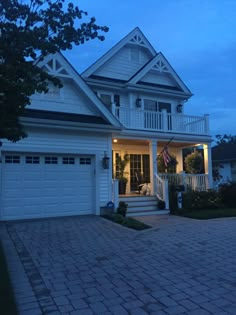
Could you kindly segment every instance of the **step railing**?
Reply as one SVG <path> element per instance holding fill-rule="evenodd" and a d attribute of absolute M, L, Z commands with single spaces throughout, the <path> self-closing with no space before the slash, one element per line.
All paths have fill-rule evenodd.
<path fill-rule="evenodd" d="M 169 210 L 169 195 L 168 184 L 168 180 L 166 179 L 161 178 L 158 174 L 155 173 L 154 176 L 156 183 L 156 195 L 158 199 L 164 201 L 165 203 L 165 209 L 168 210 Z"/>

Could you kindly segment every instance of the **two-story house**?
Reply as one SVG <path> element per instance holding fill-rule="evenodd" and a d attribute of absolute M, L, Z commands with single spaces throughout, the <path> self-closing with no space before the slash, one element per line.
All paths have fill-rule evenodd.
<path fill-rule="evenodd" d="M 151 198 L 156 200 L 156 196 L 165 201 L 168 209 L 168 197 L 167 180 L 185 184 L 195 189 L 208 189 L 212 184 L 209 124 L 207 115 L 202 117 L 185 115 L 186 102 L 192 95 L 190 91 L 179 77 L 161 52 L 157 53 L 139 28 L 135 28 L 80 76 L 64 57 L 59 53 L 45 58 L 38 66 L 61 79 L 64 87 L 60 89 L 50 86 L 49 93 L 33 95 L 31 105 L 22 119 L 29 137 L 14 144 L 2 139 L 0 150 L 1 157 L 0 172 L 0 219 L 4 220 L 87 214 L 100 214 L 100 208 L 112 200 L 116 204 L 123 196 L 119 196 L 117 180 L 113 180 L 117 173 L 117 161 L 127 153 L 129 159 L 125 171 L 128 181 L 126 188 L 126 196 L 131 196 L 137 192 L 137 174 L 141 174 L 149 186 L 150 196 L 137 196 L 147 210 Z M 183 149 L 199 145 L 204 146 L 204 162 L 205 174 L 183 174 Z M 157 167 L 157 157 L 168 143 L 168 151 L 178 160 L 176 174 L 159 174 Z M 140 211 L 136 206 L 134 213 Z"/>

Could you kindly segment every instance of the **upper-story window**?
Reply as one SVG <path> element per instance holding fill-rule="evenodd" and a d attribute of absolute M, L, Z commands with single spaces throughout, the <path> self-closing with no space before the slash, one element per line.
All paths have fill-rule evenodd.
<path fill-rule="evenodd" d="M 116 106 L 120 106 L 120 95 L 116 94 L 107 94 L 99 93 L 98 95 L 103 103 L 104 103 L 109 110 L 111 110 L 111 107 L 112 103 L 116 104 Z"/>
<path fill-rule="evenodd" d="M 144 99 L 144 110 L 151 111 L 158 111 L 158 102 L 154 100 L 146 99 Z"/>

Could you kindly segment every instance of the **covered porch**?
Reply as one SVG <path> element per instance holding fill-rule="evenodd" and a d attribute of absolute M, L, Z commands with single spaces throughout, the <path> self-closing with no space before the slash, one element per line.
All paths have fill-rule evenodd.
<path fill-rule="evenodd" d="M 177 163 L 176 168 L 174 173 L 168 173 L 167 170 L 160 172 L 158 168 L 157 158 L 161 153 L 163 149 L 169 142 L 165 140 L 148 139 L 129 139 L 113 138 L 112 149 L 112 156 L 113 186 L 118 186 L 113 188 L 113 199 L 118 200 L 123 197 L 119 192 L 117 177 L 119 179 L 119 169 L 117 165 L 118 158 L 128 154 L 129 160 L 125 168 L 125 177 L 127 178 L 127 182 L 125 192 L 126 196 L 136 195 L 137 196 L 143 196 L 143 193 L 140 194 L 139 184 L 147 183 L 149 189 L 147 195 L 155 196 L 159 199 L 165 201 L 167 210 L 169 208 L 168 203 L 168 184 L 184 185 L 185 189 L 199 190 L 203 191 L 212 188 L 212 177 L 211 154 L 210 143 L 199 143 L 188 141 L 182 141 L 174 140 L 169 143 L 168 147 L 168 151 L 171 155 L 176 157 Z M 203 172 L 200 174 L 188 174 L 185 172 L 184 161 L 184 150 L 189 150 L 192 148 L 201 148 L 203 159 Z M 137 175 L 139 176 L 139 180 L 137 180 Z"/>

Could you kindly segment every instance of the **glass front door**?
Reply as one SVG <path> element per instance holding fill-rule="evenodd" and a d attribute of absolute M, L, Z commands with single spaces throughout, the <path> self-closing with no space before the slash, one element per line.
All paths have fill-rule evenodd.
<path fill-rule="evenodd" d="M 138 189 L 138 185 L 137 176 L 141 184 L 145 182 L 148 183 L 150 182 L 150 158 L 148 154 L 130 154 L 130 191 L 137 191 Z"/>

